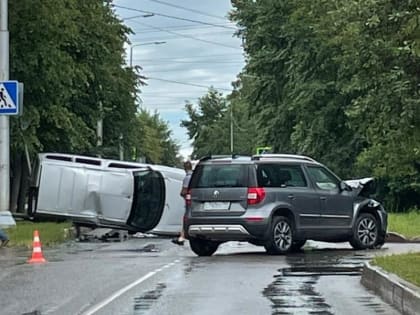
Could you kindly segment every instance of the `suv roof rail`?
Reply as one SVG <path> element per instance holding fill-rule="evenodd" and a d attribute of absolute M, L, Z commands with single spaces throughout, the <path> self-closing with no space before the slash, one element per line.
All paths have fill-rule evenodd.
<path fill-rule="evenodd" d="M 293 159 L 304 160 L 312 162 L 317 162 L 317 161 L 307 156 L 290 154 L 263 154 L 259 155 L 254 155 L 252 156 L 252 160 L 260 160 L 265 158 L 270 159 Z"/>
<path fill-rule="evenodd" d="M 211 155 L 205 156 L 201 158 L 198 160 L 199 162 L 206 161 L 212 159 L 220 159 L 229 158 L 236 159 L 242 157 L 247 157 L 249 158 L 251 156 L 247 155 L 235 154 L 231 154 L 229 155 Z"/>

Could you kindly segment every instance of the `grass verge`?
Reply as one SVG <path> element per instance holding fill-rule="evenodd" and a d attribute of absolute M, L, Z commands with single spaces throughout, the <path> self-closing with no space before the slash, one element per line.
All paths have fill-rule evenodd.
<path fill-rule="evenodd" d="M 418 209 L 417 211 L 413 211 L 405 213 L 389 213 L 388 224 L 389 222 L 388 231 L 396 232 L 410 238 L 411 237 L 420 237 L 420 212 Z"/>
<path fill-rule="evenodd" d="M 373 264 L 378 266 L 389 272 L 393 273 L 406 280 L 420 287 L 420 252 L 415 253 L 410 253 L 406 254 L 377 257 L 373 260 Z"/>
<path fill-rule="evenodd" d="M 62 223 L 48 222 L 37 222 L 23 221 L 17 223 L 16 227 L 7 229 L 6 232 L 8 234 L 10 241 L 8 246 L 13 247 L 13 246 L 24 247 L 32 247 L 33 239 L 33 231 L 38 230 L 42 246 L 49 246 L 57 244 L 62 242 L 69 238 L 69 233 L 65 233 L 65 229 L 71 228 L 71 223 L 67 222 Z"/>

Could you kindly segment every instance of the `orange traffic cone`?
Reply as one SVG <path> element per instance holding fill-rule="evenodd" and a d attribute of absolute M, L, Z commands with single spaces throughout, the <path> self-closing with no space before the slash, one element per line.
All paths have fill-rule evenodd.
<path fill-rule="evenodd" d="M 34 232 L 33 246 L 33 250 L 31 259 L 28 260 L 28 263 L 32 264 L 41 263 L 45 263 L 46 261 L 42 253 L 41 244 L 38 231 L 36 229 Z"/>

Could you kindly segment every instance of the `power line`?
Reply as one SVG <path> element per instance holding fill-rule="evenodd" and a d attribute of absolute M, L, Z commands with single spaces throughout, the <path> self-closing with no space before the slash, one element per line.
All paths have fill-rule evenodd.
<path fill-rule="evenodd" d="M 172 25 L 163 27 L 164 29 L 177 30 L 190 30 L 207 29 L 215 27 L 213 26 L 201 26 L 194 24 L 186 24 L 184 25 Z M 150 30 L 146 29 L 142 31 L 136 32 L 136 34 L 149 33 L 162 32 L 158 30 L 153 30 L 151 27 Z M 219 25 L 226 25 L 230 23 L 226 23 L 224 24 L 216 24 Z"/>
<path fill-rule="evenodd" d="M 167 102 L 169 103 L 163 102 L 163 103 L 159 101 L 149 100 L 144 100 L 143 98 L 143 105 L 147 105 L 145 104 L 158 106 L 165 107 L 170 107 L 174 106 L 185 105 L 185 102 L 189 100 L 184 100 L 177 102 Z"/>
<path fill-rule="evenodd" d="M 231 60 L 233 61 L 224 60 L 220 61 L 216 60 L 193 61 L 178 61 L 162 60 L 158 62 L 144 62 L 141 58 L 139 59 L 133 59 L 133 61 L 141 62 L 142 67 L 143 66 L 152 66 L 164 64 L 167 66 L 168 62 L 170 64 L 205 64 L 203 65 L 210 64 L 208 65 L 217 64 L 236 64 L 240 65 L 241 64 L 246 64 L 240 60 Z"/>
<path fill-rule="evenodd" d="M 201 11 L 194 9 L 188 8 L 170 3 L 164 1 L 156 0 L 149 0 L 149 1 L 172 7 L 196 13 L 203 15 L 220 19 L 226 20 L 226 18 L 211 14 Z"/>
<path fill-rule="evenodd" d="M 231 89 L 221 88 L 212 87 L 203 85 L 186 82 L 184 82 L 173 80 L 169 80 L 160 78 L 152 77 L 147 77 L 146 79 L 152 80 L 156 80 L 171 83 L 185 85 L 199 87 L 208 89 L 212 88 L 216 90 L 227 91 L 231 92 L 232 91 Z"/>
<path fill-rule="evenodd" d="M 169 100 L 173 101 L 177 99 L 182 100 L 180 99 L 184 99 L 184 97 L 182 96 L 177 97 L 165 95 L 150 95 L 148 96 L 143 94 L 145 93 L 140 93 L 139 96 L 141 97 L 142 95 L 147 97 L 149 100 L 149 98 L 156 99 Z"/>
<path fill-rule="evenodd" d="M 207 43 L 234 49 L 240 49 L 240 48 L 233 46 L 227 45 L 220 43 L 202 39 L 192 36 L 184 34 L 171 31 L 155 26 L 148 24 L 136 21 L 132 21 L 135 22 L 137 24 L 147 26 L 164 31 L 165 32 L 179 36 Z"/>
<path fill-rule="evenodd" d="M 216 24 L 202 21 L 184 18 L 170 15 L 163 14 L 155 12 L 142 10 L 113 4 L 112 6 L 117 8 L 138 12 L 149 14 L 153 14 L 157 16 L 160 16 L 168 18 L 186 21 L 205 25 L 210 25 L 216 27 L 231 29 L 235 29 L 236 31 L 236 28 Z"/>
<path fill-rule="evenodd" d="M 188 70 L 182 69 L 163 70 L 145 70 L 141 73 L 147 75 L 147 74 L 162 73 L 170 73 L 177 72 L 185 74 L 186 71 L 191 72 L 189 71 L 200 70 L 204 70 L 200 68 L 193 69 L 189 68 Z M 223 68 L 227 68 L 225 65 Z M 208 69 L 203 69 L 206 70 Z"/>
<path fill-rule="evenodd" d="M 165 95 L 171 95 L 175 98 L 179 98 L 184 97 L 185 94 L 193 93 L 198 93 L 196 90 L 192 89 L 180 91 L 177 88 L 177 91 L 175 92 L 168 90 L 164 91 Z M 159 91 L 155 92 L 143 92 L 139 95 L 142 96 L 148 97 L 152 97 L 156 96 L 157 93 L 163 93 L 163 91 Z"/>
<path fill-rule="evenodd" d="M 205 36 L 209 35 L 216 36 L 220 37 L 220 34 L 228 34 L 233 35 L 231 31 L 227 30 L 221 30 L 223 31 L 207 32 L 202 32 L 186 33 L 182 33 L 180 32 L 176 34 L 181 34 L 189 36 Z M 161 32 L 156 36 L 163 36 L 165 37 L 156 37 L 155 38 L 156 34 L 150 35 L 151 34 L 144 34 L 147 36 L 149 35 L 154 37 L 149 39 L 151 40 L 161 40 L 174 39 L 174 36 L 165 36 L 164 34 L 160 34 L 160 33 L 164 32 L 168 32 L 170 30 L 162 29 L 163 30 L 158 32 Z M 145 40 L 149 40 L 142 35 L 140 38 L 136 36 L 129 38 L 133 41 Z M 140 35 L 137 32 L 136 35 Z M 178 36 L 180 35 L 175 35 Z"/>
<path fill-rule="evenodd" d="M 174 61 L 178 60 L 182 60 L 180 61 L 187 59 L 189 60 L 194 59 L 198 59 L 210 57 L 218 57 L 235 56 L 242 55 L 242 54 L 238 52 L 238 53 L 217 54 L 199 55 L 194 55 L 186 57 L 178 57 L 162 58 L 146 59 L 142 59 L 142 61 L 151 61 L 170 60 Z"/>

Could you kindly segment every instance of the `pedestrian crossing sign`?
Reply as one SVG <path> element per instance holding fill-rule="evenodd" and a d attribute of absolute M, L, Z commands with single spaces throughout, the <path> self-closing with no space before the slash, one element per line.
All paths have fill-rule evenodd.
<path fill-rule="evenodd" d="M 0 83 L 0 115 L 15 115 L 19 114 L 19 102 L 18 97 L 19 99 L 18 88 L 18 81 L 5 81 Z"/>

